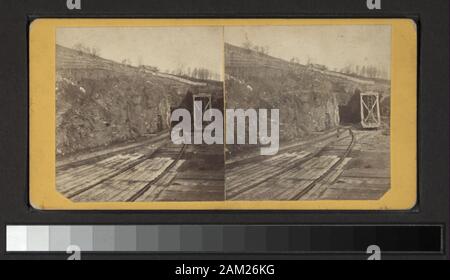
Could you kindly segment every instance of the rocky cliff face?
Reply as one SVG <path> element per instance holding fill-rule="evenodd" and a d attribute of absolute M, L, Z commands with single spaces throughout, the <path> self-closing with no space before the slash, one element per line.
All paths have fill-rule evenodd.
<path fill-rule="evenodd" d="M 292 63 L 260 53 L 227 44 L 225 48 L 226 76 L 226 108 L 264 108 L 269 109 L 273 108 L 280 109 L 280 137 L 282 141 L 289 141 L 302 138 L 314 132 L 324 131 L 336 127 L 340 124 L 340 116 L 339 107 L 347 105 L 355 94 L 362 91 L 375 90 L 387 96 L 391 95 L 389 84 L 361 78 L 350 77 L 337 73 L 314 69 L 303 65 Z"/>
<path fill-rule="evenodd" d="M 57 50 L 56 89 L 57 155 L 64 155 L 84 150 L 132 140 L 168 129 L 171 107 L 181 103 L 187 91 L 192 90 L 192 86 L 175 80 L 160 77 L 140 71 L 138 68 L 134 68 L 58 46 Z"/>

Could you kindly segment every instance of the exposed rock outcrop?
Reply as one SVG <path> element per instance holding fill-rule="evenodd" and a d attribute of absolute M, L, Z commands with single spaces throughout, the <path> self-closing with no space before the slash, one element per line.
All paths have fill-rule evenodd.
<path fill-rule="evenodd" d="M 347 106 L 354 95 L 364 91 L 378 91 L 385 98 L 390 96 L 390 83 L 385 81 L 349 76 L 339 73 L 317 69 L 296 63 L 289 62 L 250 50 L 226 44 L 225 48 L 226 78 L 226 108 L 262 108 L 269 109 L 273 108 L 280 109 L 280 135 L 281 141 L 289 141 L 302 138 L 314 132 L 324 131 L 339 126 L 341 117 L 339 110 L 340 106 Z"/>
<path fill-rule="evenodd" d="M 100 58 L 63 47 L 57 45 L 56 86 L 56 97 L 57 155 L 62 155 L 121 142 L 132 140 L 168 129 L 171 109 L 181 103 L 187 92 L 193 90 L 191 85 L 172 79 L 161 77 L 143 72 L 136 68 Z"/>

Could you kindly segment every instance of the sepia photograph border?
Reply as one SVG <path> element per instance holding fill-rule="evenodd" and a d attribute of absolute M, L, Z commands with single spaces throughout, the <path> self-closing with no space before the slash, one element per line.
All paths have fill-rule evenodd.
<path fill-rule="evenodd" d="M 418 189 L 417 179 L 417 28 L 414 21 L 407 19 L 39 19 L 32 22 L 30 26 L 29 56 L 30 70 L 29 115 L 30 113 L 29 187 L 30 203 L 34 208 L 44 210 L 410 210 L 416 205 Z M 241 26 L 245 25 L 301 26 L 306 25 L 390 25 L 392 29 L 391 92 L 391 190 L 381 199 L 376 201 L 336 200 L 308 201 L 239 201 L 195 202 L 112 202 L 74 203 L 57 192 L 55 170 L 56 166 L 55 147 L 56 137 L 55 118 L 56 106 L 55 101 L 56 29 L 63 27 L 101 27 L 212 26 Z"/>

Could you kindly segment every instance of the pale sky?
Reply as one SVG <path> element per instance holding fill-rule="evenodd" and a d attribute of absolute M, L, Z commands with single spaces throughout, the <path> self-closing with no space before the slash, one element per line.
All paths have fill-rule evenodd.
<path fill-rule="evenodd" d="M 109 27 L 91 28 L 84 27 L 74 28 L 58 28 L 56 39 L 57 44 L 71 48 L 79 42 L 88 47 L 100 49 L 100 57 L 120 62 L 125 59 L 130 59 L 133 65 L 137 65 L 140 61 L 146 65 L 157 66 L 161 71 L 174 70 L 180 68 L 205 68 L 222 76 L 223 68 L 223 41 L 241 47 L 247 38 L 255 45 L 269 47 L 269 55 L 287 60 L 297 56 L 303 65 L 309 60 L 314 63 L 326 65 L 330 69 L 340 69 L 350 64 L 362 66 L 373 65 L 386 70 L 390 75 L 391 53 L 391 27 L 382 25 L 333 25 L 311 26 L 271 26 L 219 27 L 133 27 L 113 28 Z"/>
<path fill-rule="evenodd" d="M 246 34 L 249 41 L 256 45 L 269 47 L 269 55 L 287 60 L 297 56 L 303 65 L 308 61 L 308 57 L 315 63 L 326 65 L 330 69 L 336 68 L 340 69 L 350 64 L 364 66 L 372 65 L 380 67 L 384 69 L 390 74 L 391 59 L 391 27 L 384 25 L 335 25 L 313 26 L 267 26 L 225 27 L 225 42 L 241 47 L 246 40 Z"/>
<path fill-rule="evenodd" d="M 126 59 L 130 59 L 133 65 L 137 65 L 140 59 L 146 65 L 157 66 L 161 71 L 174 70 L 181 66 L 185 68 L 205 68 L 222 76 L 223 54 L 223 27 L 137 27 L 115 28 L 106 27 L 96 28 L 57 28 L 56 44 L 71 48 L 78 43 L 81 43 L 87 47 L 100 49 L 100 57 L 120 62 Z"/>

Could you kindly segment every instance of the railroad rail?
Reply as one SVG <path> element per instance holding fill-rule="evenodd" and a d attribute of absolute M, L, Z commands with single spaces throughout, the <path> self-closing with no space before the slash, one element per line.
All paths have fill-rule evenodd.
<path fill-rule="evenodd" d="M 348 130 L 350 134 L 351 140 L 349 145 L 347 148 L 344 153 L 337 162 L 332 165 L 327 171 L 318 178 L 313 181 L 311 185 L 301 191 L 296 195 L 293 198 L 293 200 L 299 200 L 315 188 L 318 184 L 326 179 L 337 167 L 341 165 L 351 152 L 355 144 L 355 136 L 351 128 Z"/>
<path fill-rule="evenodd" d="M 82 167 L 76 175 L 77 179 L 69 181 L 74 185 L 60 192 L 68 198 L 76 200 L 83 196 L 88 197 L 100 194 L 97 188 L 103 189 L 110 185 L 114 189 L 112 181 L 117 180 L 121 182 L 125 186 L 127 181 L 133 183 L 140 182 L 134 187 L 138 189 L 131 189 L 129 194 L 127 194 L 126 201 L 135 201 L 143 194 L 150 189 L 153 184 L 157 182 L 178 163 L 183 156 L 186 146 L 184 145 L 174 145 L 171 143 L 164 143 L 144 155 L 136 154 L 121 154 L 97 163 L 88 165 L 87 167 Z M 159 170 L 154 170 L 148 169 L 147 165 L 151 166 L 153 162 L 158 165 Z M 123 157 L 128 160 L 117 161 L 111 160 L 117 157 Z M 139 186 L 145 182 L 144 188 Z M 94 177 L 98 173 L 99 178 Z M 153 177 L 151 172 L 155 172 Z M 104 170 L 112 170 L 107 172 Z M 164 161 L 159 160 L 164 158 Z"/>
<path fill-rule="evenodd" d="M 322 182 L 338 167 L 343 164 L 355 145 L 355 136 L 351 128 L 347 128 L 349 135 L 339 138 L 343 133 L 338 131 L 334 136 L 339 140 L 325 139 L 325 144 L 313 152 L 288 152 L 278 155 L 277 159 L 248 163 L 248 166 L 253 166 L 248 172 L 260 175 L 252 179 L 253 175 L 249 175 L 249 179 L 245 178 L 234 179 L 241 176 L 230 173 L 231 178 L 231 182 L 227 189 L 227 198 L 233 200 L 248 200 L 250 197 L 256 200 L 265 199 L 275 200 L 281 196 L 283 200 L 299 200 L 315 188 L 318 184 Z M 343 141 L 351 140 L 341 155 L 335 156 L 327 162 L 318 164 L 324 165 L 314 174 L 301 174 L 303 173 L 312 173 L 305 170 L 304 166 L 317 164 L 316 162 L 327 148 Z M 273 185 L 280 187 L 281 186 L 287 191 L 282 194 L 282 190 L 274 190 Z M 265 190 L 266 195 L 254 195 L 263 189 Z M 289 180 L 290 184 L 286 184 L 284 180 Z M 273 166 L 268 169 L 267 166 Z"/>
<path fill-rule="evenodd" d="M 136 201 L 147 192 L 152 188 L 152 186 L 159 182 L 166 174 L 176 166 L 183 156 L 185 152 L 187 146 L 185 145 L 186 144 L 182 145 L 180 150 L 174 161 L 160 174 L 154 179 L 151 181 L 143 188 L 130 198 L 126 201 L 129 202 L 134 202 Z"/>

